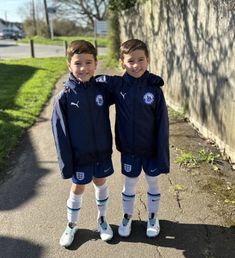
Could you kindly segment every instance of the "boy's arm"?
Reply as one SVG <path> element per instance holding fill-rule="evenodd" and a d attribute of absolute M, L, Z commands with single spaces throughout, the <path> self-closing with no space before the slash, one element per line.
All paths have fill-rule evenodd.
<path fill-rule="evenodd" d="M 153 85 L 160 87 L 162 87 L 164 84 L 164 80 L 159 76 L 152 73 L 149 73 L 148 80 L 148 84 Z"/>
<path fill-rule="evenodd" d="M 115 102 L 114 96 L 109 90 L 107 94 L 108 96 L 108 105 L 110 106 L 114 104 Z"/>
<path fill-rule="evenodd" d="M 159 93 L 159 98 L 156 109 L 156 129 L 157 127 L 156 134 L 156 158 L 158 162 L 157 162 L 159 166 L 159 172 L 164 173 L 168 173 L 170 168 L 170 163 L 169 158 L 170 160 L 169 153 L 169 123 L 167 106 L 165 100 L 164 95 L 161 89 L 158 89 Z"/>
<path fill-rule="evenodd" d="M 96 82 L 100 82 L 101 83 L 107 88 L 109 92 L 113 93 L 114 92 L 114 88 L 115 82 L 117 76 L 103 75 L 99 75 L 95 76 L 95 78 Z"/>
<path fill-rule="evenodd" d="M 61 173 L 62 178 L 67 179 L 72 177 L 73 171 L 73 158 L 70 141 L 67 128 L 67 121 L 65 113 L 65 97 L 62 92 L 56 97 L 55 101 L 52 116 L 51 123 L 52 121 L 52 129 L 56 148 L 58 161 Z"/>

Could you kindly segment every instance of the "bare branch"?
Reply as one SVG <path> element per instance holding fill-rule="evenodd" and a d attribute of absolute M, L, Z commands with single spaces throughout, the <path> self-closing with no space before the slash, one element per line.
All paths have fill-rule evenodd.
<path fill-rule="evenodd" d="M 107 12 L 108 0 L 54 0 L 54 5 L 59 5 L 58 12 L 60 16 L 65 15 L 71 19 L 79 21 L 80 18 L 83 23 L 86 22 L 86 25 L 90 25 L 94 26 L 94 19 L 101 20 L 105 19 Z"/>

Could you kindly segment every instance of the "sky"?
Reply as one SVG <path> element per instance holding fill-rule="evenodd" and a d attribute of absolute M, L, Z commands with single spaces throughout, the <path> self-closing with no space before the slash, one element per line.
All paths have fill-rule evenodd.
<path fill-rule="evenodd" d="M 11 22 L 22 22 L 24 17 L 23 16 L 19 11 L 20 7 L 27 5 L 28 1 L 29 2 L 33 0 L 1 0 L 0 3 L 0 18 Z"/>
<path fill-rule="evenodd" d="M 36 7 L 37 3 L 41 3 L 43 6 L 43 0 L 4 0 L 0 0 L 0 18 L 11 22 L 23 22 L 24 18 L 25 18 L 25 14 L 22 14 L 22 12 L 20 12 L 20 8 L 27 6 L 33 1 Z M 50 0 L 47 0 L 47 6 L 49 7 Z"/>

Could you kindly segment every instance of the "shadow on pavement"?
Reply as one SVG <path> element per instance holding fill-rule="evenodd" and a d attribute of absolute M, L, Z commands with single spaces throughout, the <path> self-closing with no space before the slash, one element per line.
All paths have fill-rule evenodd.
<path fill-rule="evenodd" d="M 165 247 L 177 249 L 182 250 L 185 257 L 190 258 L 211 257 L 216 258 L 229 258 L 235 257 L 235 248 L 234 241 L 235 233 L 234 228 L 228 228 L 220 226 L 215 225 L 199 224 L 183 224 L 166 220 L 161 220 L 160 223 L 161 227 L 161 231 L 160 235 L 156 238 L 151 239 L 146 237 L 145 233 L 146 229 L 146 222 L 140 221 L 133 221 L 132 228 L 132 232 L 129 238 L 120 238 L 117 232 L 118 226 L 112 225 L 114 232 L 116 237 L 114 237 L 110 244 L 117 244 L 120 242 L 138 242 L 153 245 L 157 247 Z"/>
<path fill-rule="evenodd" d="M 153 245 L 157 248 L 166 247 L 181 250 L 186 258 L 199 258 L 203 257 L 224 258 L 230 258 L 235 257 L 235 247 L 234 242 L 235 232 L 235 228 L 228 228 L 216 225 L 200 224 L 186 224 L 163 220 L 160 221 L 161 229 L 160 235 L 156 238 L 147 238 L 145 234 L 146 228 L 146 222 L 134 220 L 132 224 L 132 232 L 129 238 L 121 238 L 118 234 L 118 225 L 111 225 L 114 232 L 114 236 L 112 240 L 107 243 L 113 245 L 119 244 L 121 242 L 140 243 Z M 99 232 L 86 229 L 80 229 L 76 234 L 73 244 L 66 249 L 71 250 L 76 250 L 88 241 L 93 241 L 100 240 Z"/>
<path fill-rule="evenodd" d="M 12 168 L 13 172 L 9 169 L 8 174 L 5 178 L 5 182 L 0 185 L 0 211 L 12 210 L 17 208 L 21 205 L 28 201 L 36 195 L 37 191 L 37 185 L 42 177 L 50 172 L 46 169 L 40 167 L 34 148 L 28 134 L 23 138 L 23 140 L 12 157 L 13 161 L 15 157 L 20 157 L 19 160 L 14 161 L 18 164 L 12 164 Z"/>
<path fill-rule="evenodd" d="M 3 171 L 5 167 L 7 158 L 14 148 L 14 143 L 16 138 L 19 139 L 21 135 L 23 130 L 22 128 L 26 126 L 30 118 L 32 121 L 32 115 L 28 108 L 23 107 L 21 103 L 16 101 L 16 97 L 20 94 L 20 92 L 23 87 L 24 83 L 30 79 L 39 69 L 25 65 L 0 63 L 0 110 L 1 132 L 0 144 L 1 148 L 0 163 L 0 182 L 4 175 Z M 21 115 L 19 115 L 19 111 L 21 111 Z M 14 74 L 14 76 L 10 75 Z M 1 59 L 1 53 L 0 56 Z"/>
<path fill-rule="evenodd" d="M 0 256 L 5 258 L 22 257 L 30 257 L 37 258 L 42 257 L 42 254 L 43 248 L 37 245 L 36 245 L 29 241 L 20 239 L 5 237 L 0 236 Z"/>
<path fill-rule="evenodd" d="M 14 47 L 18 45 L 15 43 L 8 44 L 4 44 L 0 43 L 0 47 L 9 47 L 14 46 Z"/>
<path fill-rule="evenodd" d="M 68 250 L 76 250 L 84 244 L 89 241 L 95 241 L 100 239 L 99 234 L 98 232 L 94 230 L 84 229 L 79 229 L 76 233 L 74 240 L 71 246 L 67 247 Z"/>

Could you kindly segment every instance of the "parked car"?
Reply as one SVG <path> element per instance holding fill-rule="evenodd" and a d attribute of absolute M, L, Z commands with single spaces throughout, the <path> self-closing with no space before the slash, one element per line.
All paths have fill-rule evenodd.
<path fill-rule="evenodd" d="M 22 31 L 17 31 L 17 38 L 21 39 L 25 37 L 25 33 Z"/>
<path fill-rule="evenodd" d="M 0 33 L 0 39 L 11 39 L 18 40 L 16 39 L 21 38 L 23 37 L 23 33 L 20 31 L 15 30 L 11 29 L 3 29 Z"/>

